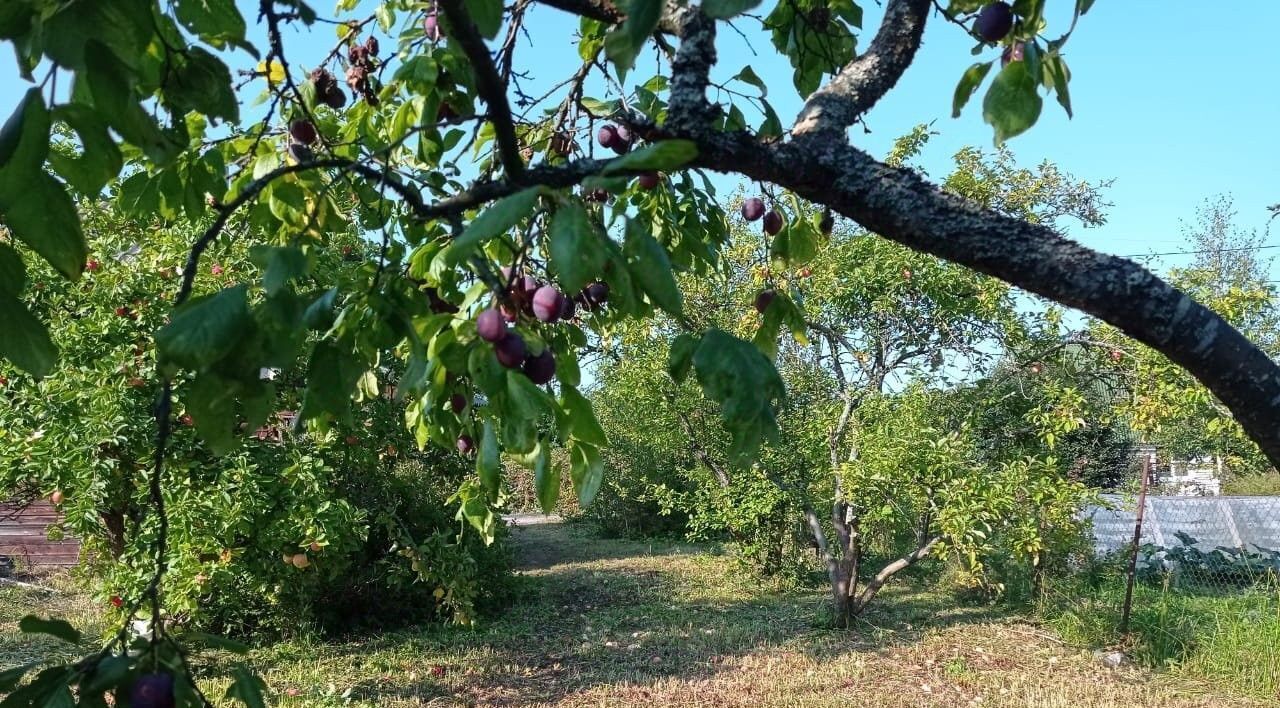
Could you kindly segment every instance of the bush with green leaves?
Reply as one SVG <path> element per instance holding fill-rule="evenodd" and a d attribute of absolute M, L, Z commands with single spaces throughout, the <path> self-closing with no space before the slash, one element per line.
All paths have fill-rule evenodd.
<path fill-rule="evenodd" d="M 250 436 L 232 452 L 215 456 L 198 434 L 206 415 L 183 395 L 174 397 L 177 426 L 167 441 L 169 460 L 164 481 L 168 561 L 162 587 L 169 615 L 188 624 L 234 634 L 291 632 L 304 625 L 332 629 L 389 618 L 444 619 L 468 623 L 510 587 L 505 545 L 488 546 L 468 533 L 461 542 L 451 496 L 470 467 L 461 456 L 430 450 L 422 454 L 402 421 L 402 405 L 386 396 L 397 372 L 387 369 L 380 384 L 368 387 L 349 425 L 317 435 L 294 431 L 291 424 L 305 370 L 264 371 L 260 386 L 271 389 L 277 411 L 243 412 Z M 154 451 L 155 432 L 148 422 L 154 401 L 155 350 L 149 334 L 162 324 L 167 311 L 160 301 L 179 273 L 191 235 L 187 230 L 139 226 L 91 204 L 84 209 L 92 250 L 88 274 L 75 286 L 51 277 L 30 295 L 30 305 L 52 323 L 65 366 L 40 380 L 1 364 L 7 405 L 0 409 L 0 488 L 28 497 L 55 497 L 64 516 L 56 532 L 82 539 L 86 566 L 102 604 L 126 608 L 144 597 L 153 577 L 155 527 L 147 525 L 148 495 L 145 472 Z M 258 270 L 254 250 L 238 245 L 214 253 L 208 276 L 219 282 Z M 316 269 L 337 273 L 361 267 L 344 257 L 319 258 Z M 348 236 L 347 250 L 364 247 Z"/>

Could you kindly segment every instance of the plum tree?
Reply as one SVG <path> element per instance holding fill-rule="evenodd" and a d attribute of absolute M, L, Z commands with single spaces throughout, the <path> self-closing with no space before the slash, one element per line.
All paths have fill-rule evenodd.
<path fill-rule="evenodd" d="M 376 396 L 377 373 L 390 351 L 407 376 L 398 389 L 416 438 L 447 448 L 462 424 L 444 402 L 463 378 L 487 401 L 465 425 L 479 437 L 476 477 L 458 492 L 463 515 L 482 535 L 492 536 L 503 452 L 526 456 L 560 445 L 568 448 L 568 472 L 584 502 L 599 490 L 606 439 L 578 392 L 577 353 L 618 324 L 670 312 L 679 324 L 672 371 L 693 373 L 722 408 L 744 464 L 775 429 L 780 387 L 739 384 L 775 380 L 767 335 L 781 324 L 766 317 L 752 342 L 715 330 L 689 329 L 677 273 L 712 274 L 727 236 L 726 213 L 705 173 L 735 174 L 785 192 L 796 201 L 762 217 L 772 257 L 785 263 L 812 249 L 822 230 L 818 211 L 840 216 L 902 246 L 957 263 L 1097 317 L 1155 349 L 1202 382 L 1273 462 L 1280 462 L 1280 368 L 1225 320 L 1136 263 L 1082 247 L 1037 221 L 995 211 L 930 183 L 919 172 L 869 156 L 849 135 L 910 68 L 928 25 L 982 37 L 978 63 L 958 55 L 955 114 L 986 84 L 982 115 L 1001 143 L 1033 127 L 1048 93 L 1070 114 L 1070 73 L 1063 51 L 1092 2 L 954 0 L 938 11 L 930 0 L 886 0 L 876 32 L 863 32 L 859 4 L 788 0 L 752 13 L 758 3 L 570 0 L 338 3 L 337 17 L 322 17 L 304 0 L 264 0 L 256 5 L 257 33 L 232 2 L 55 3 L 8 0 L 0 14 L 0 39 L 15 50 L 17 75 L 31 85 L 0 133 L 0 223 L 4 223 L 1 356 L 36 377 L 52 371 L 58 354 L 21 277 L 24 261 L 38 257 L 68 280 L 83 277 L 88 256 L 80 220 L 107 202 L 132 217 L 198 225 L 165 325 L 156 321 L 156 451 L 146 487 L 161 507 L 176 393 L 227 391 L 198 415 L 196 431 L 236 431 L 243 409 L 262 409 L 260 371 L 306 365 L 298 428 L 322 433 L 347 424 L 353 400 Z M 766 87 L 754 71 L 718 67 L 717 35 L 728 20 L 741 32 L 758 34 L 791 68 L 799 115 L 786 126 L 771 103 L 784 87 Z M 539 58 L 530 52 L 526 16 L 543 12 L 573 21 L 575 69 L 541 99 L 520 83 Z M 262 277 L 230 271 L 216 276 L 215 291 L 192 297 L 206 261 L 234 236 L 261 248 Z M 578 293 L 590 316 L 551 328 L 532 317 L 532 297 L 542 281 Z M 359 274 L 341 277 L 313 266 L 339 234 L 364 238 Z M 318 23 L 340 30 L 336 45 L 303 74 L 293 28 Z M 536 388 L 522 373 L 526 334 L 536 351 L 549 346 L 557 363 L 559 395 Z M 519 329 L 491 345 L 472 333 L 476 314 L 493 306 Z M 566 156 L 552 146 L 555 134 L 591 135 L 601 124 L 595 146 Z M 150 322 L 157 307 L 121 308 L 122 324 Z M 655 171 L 664 175 L 663 190 L 633 189 L 628 181 Z M 1022 43 L 1023 59 L 991 71 L 1012 42 Z M 296 119 L 314 124 L 315 143 L 293 139 Z M 162 513 L 144 528 L 163 553 Z M 74 138 L 66 151 L 49 149 L 56 129 Z M 518 289 L 497 275 L 504 266 L 522 274 Z M 459 312 L 431 306 L 425 287 Z M 799 308 L 777 313 L 802 321 Z"/>

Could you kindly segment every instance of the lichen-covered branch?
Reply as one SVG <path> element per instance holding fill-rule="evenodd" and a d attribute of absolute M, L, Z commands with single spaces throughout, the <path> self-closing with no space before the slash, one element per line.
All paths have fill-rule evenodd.
<path fill-rule="evenodd" d="M 940 189 L 909 169 L 887 166 L 849 144 L 812 135 L 765 147 L 747 134 L 702 135 L 698 165 L 776 183 L 815 203 L 827 205 L 875 233 L 917 250 L 966 266 L 1101 319 L 1166 355 L 1202 382 L 1232 411 L 1238 422 L 1274 464 L 1280 465 L 1280 369 L 1266 354 L 1215 313 L 1131 260 L 1095 252 L 1045 227 L 995 213 Z"/>
<path fill-rule="evenodd" d="M 678 19 L 681 41 L 672 63 L 671 84 L 667 125 L 675 130 L 697 130 L 706 126 L 714 112 L 706 97 L 710 70 L 716 61 L 715 39 L 716 33 L 715 23 L 702 12 L 700 6 L 694 5 L 679 11 Z"/>
<path fill-rule="evenodd" d="M 808 97 L 792 128 L 793 134 L 842 132 L 855 122 L 894 86 L 911 63 L 920 44 L 931 0 L 891 0 L 888 4 L 880 28 L 867 51 L 844 67 L 836 77 Z"/>

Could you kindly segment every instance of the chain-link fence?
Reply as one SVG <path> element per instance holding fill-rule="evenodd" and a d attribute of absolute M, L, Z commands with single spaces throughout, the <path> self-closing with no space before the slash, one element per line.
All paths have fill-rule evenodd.
<path fill-rule="evenodd" d="M 1101 647 L 1100 656 L 1158 667 L 1176 666 L 1202 677 L 1229 682 L 1248 694 L 1280 700 L 1280 496 L 1182 496 L 1142 493 L 1103 495 L 1101 503 L 1083 510 L 1090 536 L 1079 554 L 1048 569 L 1040 596 L 1048 622 L 1068 641 Z"/>
<path fill-rule="evenodd" d="M 1145 496 L 1135 570 L 1138 581 L 1189 591 L 1228 592 L 1247 590 L 1259 584 L 1273 583 L 1280 575 L 1280 497 L 1223 497 Z M 1100 556 L 1134 554 L 1133 540 L 1138 516 L 1138 500 L 1105 494 L 1106 507 L 1091 507 L 1085 514 L 1091 521 L 1095 552 Z"/>

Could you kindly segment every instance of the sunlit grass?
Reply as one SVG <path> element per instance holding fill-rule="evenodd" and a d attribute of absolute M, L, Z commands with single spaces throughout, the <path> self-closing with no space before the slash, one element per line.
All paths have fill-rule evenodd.
<path fill-rule="evenodd" d="M 281 706 L 555 705 L 790 706 L 1263 706 L 1213 684 L 1187 678 L 1191 671 L 1154 674 L 1140 667 L 1106 670 L 1086 650 L 1069 646 L 1054 634 L 998 607 L 961 605 L 950 595 L 921 588 L 893 586 L 852 632 L 827 630 L 818 620 L 826 597 L 819 589 L 774 593 L 716 549 L 591 538 L 580 526 L 566 525 L 520 530 L 525 596 L 502 616 L 486 620 L 476 628 L 413 627 L 387 634 L 324 639 L 304 637 L 257 648 L 248 659 L 262 672 Z M 7 593 L 0 619 L 0 636 L 7 642 L 22 611 L 41 611 L 37 598 Z M 212 657 L 214 666 L 205 676 L 211 695 L 220 696 L 227 682 L 218 675 L 227 657 Z M 9 645 L 0 650 L 0 663 L 9 664 Z"/>

